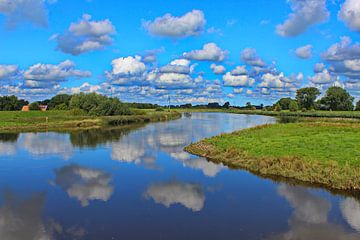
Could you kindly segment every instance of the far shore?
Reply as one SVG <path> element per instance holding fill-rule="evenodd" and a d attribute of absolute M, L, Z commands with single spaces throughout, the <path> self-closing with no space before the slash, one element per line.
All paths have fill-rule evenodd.
<path fill-rule="evenodd" d="M 97 128 L 113 126 L 119 126 L 133 124 L 138 124 L 152 122 L 166 121 L 176 119 L 181 117 L 181 113 L 174 111 L 169 112 L 167 111 L 156 111 L 152 110 L 136 111 L 139 113 L 132 115 L 104 116 L 99 117 L 82 115 L 80 116 L 72 115 L 70 111 L 58 111 L 54 110 L 45 112 L 37 111 L 24 112 L 18 111 L 6 111 L 0 112 L 0 132 L 15 132 L 34 131 L 57 130 L 73 130 L 80 129 Z"/>

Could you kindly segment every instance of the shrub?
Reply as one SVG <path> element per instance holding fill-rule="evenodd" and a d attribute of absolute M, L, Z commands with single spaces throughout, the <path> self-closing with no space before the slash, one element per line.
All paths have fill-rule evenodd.
<path fill-rule="evenodd" d="M 291 112 L 295 112 L 298 111 L 298 107 L 299 109 L 298 104 L 296 101 L 292 101 L 289 105 L 289 109 Z"/>
<path fill-rule="evenodd" d="M 121 103 L 119 99 L 115 98 L 110 98 L 96 93 L 92 93 L 88 94 L 81 93 L 72 96 L 69 106 L 70 106 L 70 109 L 80 109 L 84 111 L 90 115 L 97 116 L 125 115 L 130 115 L 131 113 L 130 109 L 122 103 Z"/>
<path fill-rule="evenodd" d="M 280 104 L 276 104 L 274 109 L 275 111 L 280 112 L 282 110 Z"/>
<path fill-rule="evenodd" d="M 34 102 L 30 104 L 29 109 L 33 111 L 39 111 L 40 110 L 40 106 L 39 102 Z"/>

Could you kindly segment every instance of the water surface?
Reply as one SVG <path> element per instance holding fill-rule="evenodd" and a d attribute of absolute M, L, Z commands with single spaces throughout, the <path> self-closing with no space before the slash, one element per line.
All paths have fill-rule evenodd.
<path fill-rule="evenodd" d="M 230 170 L 222 165 L 209 162 L 205 159 L 190 155 L 182 150 L 186 145 L 203 138 L 276 121 L 272 118 L 264 116 L 234 115 L 222 113 L 195 113 L 190 117 L 184 117 L 176 121 L 156 123 L 128 128 L 79 131 L 59 133 L 55 132 L 8 134 L 0 134 L 0 240 L 101 239 L 236 239 L 360 239 L 360 207 L 359 200 L 353 197 L 334 195 L 325 190 L 273 182 L 240 170 Z"/>

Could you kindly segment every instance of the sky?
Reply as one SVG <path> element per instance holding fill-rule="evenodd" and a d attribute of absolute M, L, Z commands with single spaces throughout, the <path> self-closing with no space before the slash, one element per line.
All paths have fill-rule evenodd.
<path fill-rule="evenodd" d="M 185 0 L 181 1 L 145 0 L 122 1 L 112 0 L 0 0 L 0 95 L 15 95 L 30 101 L 42 100 L 63 93 L 95 92 L 119 98 L 127 102 L 147 102 L 167 104 L 169 96 L 172 104 L 206 104 L 210 102 L 229 102 L 233 105 L 243 105 L 249 101 L 254 104 L 270 104 L 282 97 L 294 97 L 298 88 L 311 86 L 319 88 L 323 95 L 329 86 L 340 86 L 349 91 L 356 100 L 360 99 L 360 0 L 226 0 Z"/>

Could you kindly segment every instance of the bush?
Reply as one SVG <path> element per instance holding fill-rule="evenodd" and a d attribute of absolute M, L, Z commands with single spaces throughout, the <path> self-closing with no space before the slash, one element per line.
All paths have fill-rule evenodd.
<path fill-rule="evenodd" d="M 306 108 L 302 108 L 301 110 L 302 112 L 306 112 L 308 110 Z"/>
<path fill-rule="evenodd" d="M 23 100 L 19 100 L 16 96 L 12 95 L 13 96 L 0 96 L 0 111 L 12 111 L 21 110 L 23 106 L 30 104 L 28 102 L 28 101 Z"/>
<path fill-rule="evenodd" d="M 39 111 L 40 110 L 40 106 L 39 102 L 34 102 L 30 104 L 29 109 L 33 111 Z"/>
<path fill-rule="evenodd" d="M 289 109 L 291 112 L 295 112 L 298 111 L 298 107 L 299 109 L 298 104 L 296 101 L 292 101 L 289 105 Z"/>
<path fill-rule="evenodd" d="M 87 94 L 81 93 L 72 96 L 70 103 L 70 109 L 80 109 L 86 112 L 87 114 L 95 116 L 101 116 L 124 115 L 130 115 L 131 113 L 130 109 L 122 103 L 121 103 L 119 99 L 115 98 L 110 98 L 99 94 L 93 93 Z"/>
<path fill-rule="evenodd" d="M 155 112 L 156 111 L 161 112 L 165 110 L 162 108 L 156 108 Z"/>
<path fill-rule="evenodd" d="M 276 104 L 274 108 L 275 111 L 280 112 L 282 110 L 280 104 Z"/>

